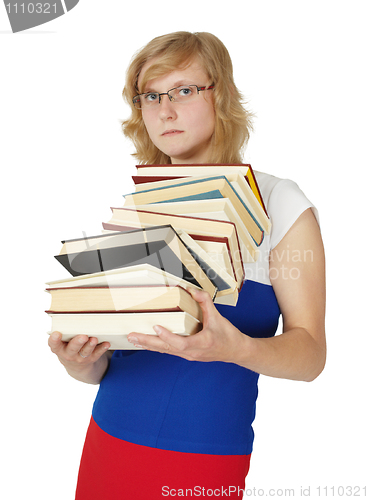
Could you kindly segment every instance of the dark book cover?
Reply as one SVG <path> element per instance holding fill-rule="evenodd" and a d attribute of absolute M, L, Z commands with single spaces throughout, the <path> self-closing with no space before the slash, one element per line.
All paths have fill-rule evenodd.
<path fill-rule="evenodd" d="M 198 280 L 202 275 L 207 280 L 207 286 L 211 285 L 214 289 L 211 294 L 213 299 L 217 289 L 211 280 L 194 258 L 171 225 L 163 225 L 123 232 L 119 232 L 67 241 L 60 254 L 54 257 L 74 276 L 102 272 L 121 268 L 134 266 L 146 263 L 183 279 L 199 287 L 204 288 L 198 281 L 196 277 L 198 272 Z M 82 251 L 68 252 L 68 243 L 80 246 Z M 192 266 L 197 265 L 194 274 L 187 266 Z M 185 259 L 186 263 L 182 262 L 181 258 Z"/>

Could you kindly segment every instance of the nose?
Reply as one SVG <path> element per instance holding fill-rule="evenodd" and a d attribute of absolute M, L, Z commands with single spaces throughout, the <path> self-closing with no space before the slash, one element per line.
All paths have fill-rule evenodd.
<path fill-rule="evenodd" d="M 158 106 L 159 106 L 159 117 L 163 120 L 173 119 L 177 116 L 175 108 L 168 94 L 164 93 L 165 94 L 160 94 L 160 102 Z M 167 99 L 166 97 L 167 94 Z"/>

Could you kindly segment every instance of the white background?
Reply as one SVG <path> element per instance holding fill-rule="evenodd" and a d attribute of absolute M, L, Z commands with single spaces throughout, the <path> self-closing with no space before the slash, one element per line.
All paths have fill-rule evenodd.
<path fill-rule="evenodd" d="M 311 384 L 261 377 L 254 452 L 247 482 L 248 497 L 273 488 L 277 497 L 287 488 L 294 488 L 296 496 L 319 497 L 317 488 L 351 486 L 369 487 L 369 417 L 368 231 L 367 190 L 369 162 L 369 3 L 365 1 L 290 0 L 211 2 L 137 2 L 128 7 L 126 2 L 83 0 L 65 16 L 24 33 L 12 34 L 4 6 L 0 5 L 0 48 L 1 234 L 2 335 L 1 378 L 2 499 L 73 500 L 79 459 L 97 388 L 71 380 L 47 345 L 49 299 L 43 288 L 46 281 L 66 277 L 66 272 L 53 257 L 60 249 L 60 240 L 100 232 L 101 222 L 110 219 L 110 207 L 123 205 L 122 195 L 134 189 L 130 178 L 135 172 L 135 161 L 130 155 L 133 150 L 120 131 L 119 121 L 128 114 L 121 97 L 126 68 L 133 52 L 158 35 L 179 30 L 212 32 L 224 42 L 233 58 L 236 82 L 257 117 L 245 160 L 257 170 L 294 179 L 319 210 L 327 255 L 328 306 L 327 311 L 328 362 L 324 373 Z M 320 495 L 334 498 L 331 488 Z"/>

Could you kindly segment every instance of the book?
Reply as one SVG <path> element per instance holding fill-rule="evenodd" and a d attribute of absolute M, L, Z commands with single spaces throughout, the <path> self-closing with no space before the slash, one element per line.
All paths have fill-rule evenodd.
<path fill-rule="evenodd" d="M 191 217 L 184 215 L 154 211 L 152 209 L 156 209 L 159 204 L 146 206 L 150 210 L 145 210 L 129 208 L 111 208 L 113 215 L 108 223 L 103 223 L 104 229 L 123 231 L 133 227 L 147 227 L 165 224 L 170 224 L 177 231 L 181 230 L 188 234 L 194 241 L 213 241 L 224 245 L 228 252 L 228 259 L 232 268 L 232 275 L 239 289 L 244 279 L 244 270 L 239 241 L 236 232 L 235 225 L 229 221 L 220 221 Z"/>
<path fill-rule="evenodd" d="M 246 179 L 259 203 L 268 217 L 268 215 L 259 187 L 253 170 L 250 164 L 226 164 L 222 165 L 204 164 L 183 164 L 175 165 L 171 164 L 157 165 L 140 164 L 142 165 L 136 165 L 137 171 L 137 175 L 132 177 L 135 184 L 146 182 L 153 182 L 165 178 L 178 178 L 191 176 L 214 175 L 224 175 L 233 172 L 240 172 Z"/>
<path fill-rule="evenodd" d="M 86 313 L 88 312 L 103 313 L 123 312 L 128 314 L 135 312 L 173 312 L 178 311 L 187 312 L 200 321 L 202 321 L 202 311 L 200 306 L 191 296 L 189 292 L 179 286 L 148 285 L 144 286 L 123 286 L 101 287 L 77 287 L 47 288 L 46 290 L 51 296 L 51 301 L 50 310 L 46 311 L 48 313 Z"/>
<path fill-rule="evenodd" d="M 104 287 L 127 286 L 152 286 L 156 285 L 171 286 L 180 286 L 183 288 L 190 286 L 189 282 L 179 277 L 146 263 L 129 267 L 116 269 L 95 273 L 82 275 L 51 281 L 46 284 L 49 289 L 59 288 L 86 287 Z M 192 288 L 201 289 L 198 285 L 191 284 Z"/>
<path fill-rule="evenodd" d="M 231 305 L 236 305 L 238 298 L 238 294 L 243 284 L 243 280 L 238 287 L 236 282 L 217 261 L 212 258 L 197 242 L 186 233 L 178 229 L 178 233 L 184 243 L 191 254 L 210 279 L 217 289 L 216 294 L 213 300 L 216 303 Z M 115 226 L 115 229 L 122 230 L 121 226 Z M 133 229 L 125 227 L 124 231 Z"/>
<path fill-rule="evenodd" d="M 222 266 L 206 251 L 192 237 L 182 230 L 179 230 L 179 235 L 195 258 L 200 260 L 208 265 L 210 269 L 209 273 L 215 273 L 210 276 L 217 287 L 217 290 L 214 302 L 235 306 L 237 302 L 239 293 L 243 285 L 243 281 L 237 283 L 230 274 L 228 274 L 224 266 Z"/>
<path fill-rule="evenodd" d="M 233 269 L 227 244 L 226 242 L 210 240 L 206 239 L 193 238 L 194 241 L 215 261 L 231 276 L 235 278 L 235 274 Z M 244 272 L 243 277 L 244 279 Z"/>
<path fill-rule="evenodd" d="M 243 262 L 247 263 L 256 261 L 258 257 L 259 253 L 258 247 L 253 240 L 235 209 L 230 200 L 226 198 L 219 199 L 199 200 L 157 203 L 149 205 L 136 205 L 136 211 L 149 210 L 153 212 L 172 214 L 176 213 L 178 217 L 186 215 L 197 219 L 200 218 L 207 220 L 213 220 L 219 222 L 232 222 L 236 227 L 240 249 Z"/>
<path fill-rule="evenodd" d="M 160 202 L 179 201 L 185 201 L 220 198 L 228 198 L 231 202 L 255 243 L 258 246 L 262 243 L 264 235 L 263 229 L 256 219 L 247 205 L 242 200 L 225 176 L 214 176 L 216 177 L 196 178 L 191 178 L 187 181 L 180 182 L 174 185 L 150 189 L 125 195 L 125 206 L 132 206 L 144 204 L 152 204 Z"/>
<path fill-rule="evenodd" d="M 129 333 L 133 332 L 156 335 L 152 327 L 159 324 L 172 332 L 181 335 L 191 335 L 201 330 L 202 326 L 201 322 L 186 312 L 164 312 L 122 313 L 118 312 L 114 313 L 67 313 L 48 313 L 52 321 L 52 326 L 49 335 L 54 331 L 59 331 L 62 335 L 62 340 L 67 342 L 77 335 L 85 334 L 91 337 L 96 337 L 99 343 L 106 341 L 111 342 L 110 350 L 125 349 L 131 350 L 138 349 L 132 344 L 128 342 L 127 337 Z"/>
<path fill-rule="evenodd" d="M 112 218 L 103 225 L 105 232 L 100 235 L 63 241 L 62 249 L 56 259 L 72 274 L 70 278 L 49 282 L 47 290 L 51 297 L 50 309 L 46 311 L 52 319 L 52 331 L 60 331 L 65 342 L 79 334 L 97 337 L 99 342 L 109 341 L 112 349 L 136 349 L 126 338 L 131 331 L 154 335 L 153 325 L 159 324 L 176 334 L 190 335 L 202 330 L 202 309 L 186 289 L 190 286 L 208 291 L 215 302 L 235 306 L 244 278 L 244 262 L 256 261 L 259 247 L 271 226 L 251 165 L 220 166 L 204 165 L 139 165 L 134 179 L 136 191 L 125 196 L 125 207 L 112 209 Z"/>
<path fill-rule="evenodd" d="M 206 290 L 214 300 L 217 289 L 191 254 L 172 226 L 164 225 L 124 232 L 118 232 L 64 241 L 61 251 L 55 258 L 74 276 L 104 271 L 147 263 L 186 280 Z"/>
<path fill-rule="evenodd" d="M 269 234 L 271 227 L 271 221 L 258 201 L 245 177 L 238 171 L 231 172 L 226 169 L 224 175 L 241 199 L 244 204 L 249 208 L 253 216 L 258 222 L 263 229 L 265 234 Z M 159 178 L 156 182 L 152 180 L 147 183 L 142 183 L 136 186 L 135 193 L 140 192 L 145 190 L 171 186 L 176 184 L 180 181 L 175 178 L 168 178 L 164 180 Z M 210 177 L 204 176 L 194 176 L 190 179 L 197 180 L 207 179 Z"/>
<path fill-rule="evenodd" d="M 185 232 L 178 229 L 178 233 L 190 252 L 217 288 L 217 291 L 213 302 L 217 303 L 231 305 L 235 306 L 238 299 L 239 292 L 243 284 L 243 280 L 238 286 L 232 276 L 233 272 L 229 259 L 228 266 L 225 266 L 223 259 L 227 258 L 225 254 L 221 255 L 222 261 L 216 259 L 211 255 L 213 254 L 206 251 L 192 238 Z M 230 274 L 226 271 L 225 267 L 231 270 Z M 116 226 L 117 229 L 123 229 L 119 226 Z"/>

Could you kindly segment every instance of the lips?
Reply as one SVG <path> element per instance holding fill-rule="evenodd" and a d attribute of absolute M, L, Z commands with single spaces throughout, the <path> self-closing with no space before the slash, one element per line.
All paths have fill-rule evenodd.
<path fill-rule="evenodd" d="M 183 131 L 182 130 L 172 129 L 170 130 L 168 130 L 163 133 L 162 136 L 172 136 L 177 135 L 183 133 Z"/>

